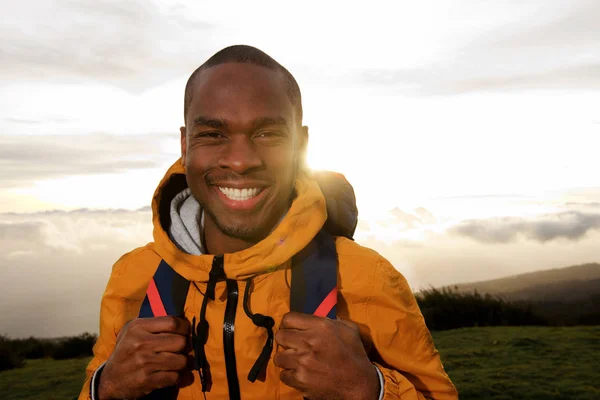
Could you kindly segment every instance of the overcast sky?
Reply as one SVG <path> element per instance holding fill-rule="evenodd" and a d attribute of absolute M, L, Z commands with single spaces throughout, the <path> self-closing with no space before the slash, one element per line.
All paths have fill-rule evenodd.
<path fill-rule="evenodd" d="M 297 79 L 303 92 L 306 124 L 310 127 L 309 161 L 313 167 L 342 171 L 355 187 L 361 218 L 357 240 L 387 256 L 415 288 L 491 278 L 522 272 L 600 260 L 600 182 L 598 152 L 600 133 L 600 2 L 592 0 L 462 1 L 301 2 L 289 10 L 277 2 L 85 1 L 25 0 L 0 2 L 0 216 L 0 278 L 7 290 L 0 292 L 0 303 L 26 311 L 0 325 L 0 333 L 54 336 L 96 329 L 99 299 L 113 262 L 124 252 L 151 240 L 150 214 L 144 210 L 163 172 L 179 156 L 178 129 L 183 121 L 183 88 L 191 71 L 225 45 L 244 43 L 261 48 L 287 67 Z M 63 307 L 69 308 L 60 324 L 48 324 L 43 333 L 33 331 L 23 315 L 44 314 Z M 57 300 L 38 308 L 27 292 L 43 293 Z"/>

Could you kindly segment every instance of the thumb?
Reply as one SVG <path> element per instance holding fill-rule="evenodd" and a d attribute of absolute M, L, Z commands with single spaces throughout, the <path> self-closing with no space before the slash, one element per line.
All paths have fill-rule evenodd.
<path fill-rule="evenodd" d="M 368 331 L 368 329 L 366 326 L 364 331 L 360 329 L 359 325 L 349 320 L 343 319 L 336 316 L 336 322 L 337 322 L 344 326 L 344 329 L 348 329 L 352 331 L 353 334 L 359 337 L 361 341 L 366 352 L 369 353 L 373 347 L 373 343 Z"/>
<path fill-rule="evenodd" d="M 346 327 L 350 328 L 350 329 L 358 331 L 358 326 L 353 322 L 349 320 L 348 320 L 338 317 L 337 316 L 335 320 L 340 323 Z"/>

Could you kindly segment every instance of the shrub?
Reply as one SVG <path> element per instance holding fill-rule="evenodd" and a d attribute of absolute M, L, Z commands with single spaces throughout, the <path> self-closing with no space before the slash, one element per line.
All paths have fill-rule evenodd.
<path fill-rule="evenodd" d="M 463 327 L 484 326 L 513 326 L 536 325 L 548 325 L 548 321 L 533 312 L 531 304 L 525 303 L 510 302 L 501 298 L 495 297 L 488 294 L 482 295 L 476 291 L 469 293 L 463 293 L 447 288 L 439 289 L 431 288 L 416 294 L 416 298 L 429 330 L 445 330 Z"/>
<path fill-rule="evenodd" d="M 51 357 L 58 360 L 63 359 L 82 357 L 93 355 L 92 349 L 97 337 L 95 334 L 85 333 L 80 335 L 63 339 L 57 344 Z"/>
<path fill-rule="evenodd" d="M 33 359 L 48 358 L 52 356 L 54 349 L 55 345 L 49 340 L 45 339 L 39 339 L 32 337 L 24 339 L 16 339 L 12 340 L 15 348 L 24 358 L 29 359 Z"/>
<path fill-rule="evenodd" d="M 24 357 L 15 350 L 12 346 L 12 341 L 6 337 L 0 334 L 0 371 L 8 370 L 22 367 L 24 364 Z"/>

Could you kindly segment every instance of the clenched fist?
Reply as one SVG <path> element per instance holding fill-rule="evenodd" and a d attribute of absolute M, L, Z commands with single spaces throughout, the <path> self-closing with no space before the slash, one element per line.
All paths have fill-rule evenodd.
<path fill-rule="evenodd" d="M 179 381 L 182 372 L 187 366 L 187 353 L 190 330 L 190 325 L 188 321 L 177 317 L 167 316 L 154 318 L 139 318 L 132 321 L 123 327 L 117 338 L 115 349 L 106 363 L 102 372 L 99 385 L 98 396 L 101 400 L 135 398 L 139 398 L 157 389 L 174 385 Z"/>
<path fill-rule="evenodd" d="M 305 398 L 312 400 L 336 400 L 340 399 L 377 400 L 379 396 L 379 379 L 375 368 L 368 358 L 357 325 L 349 321 L 328 319 L 311 315 L 292 312 L 283 317 L 279 330 L 275 337 L 276 341 L 283 349 L 274 356 L 274 364 L 282 369 L 280 377 L 282 382 L 302 393 Z"/>

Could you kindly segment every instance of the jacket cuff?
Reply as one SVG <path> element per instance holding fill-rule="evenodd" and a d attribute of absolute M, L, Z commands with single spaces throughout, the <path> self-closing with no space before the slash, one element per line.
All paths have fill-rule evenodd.
<path fill-rule="evenodd" d="M 417 398 L 416 389 L 411 381 L 396 371 L 388 369 L 377 363 L 374 363 L 383 377 L 384 381 L 384 385 L 382 386 L 383 394 L 382 400 L 393 400 L 408 398 L 412 399 Z"/>
<path fill-rule="evenodd" d="M 383 374 L 377 365 L 374 364 L 378 377 L 380 386 L 379 385 L 380 389 L 378 400 L 382 400 L 384 399 L 385 389 L 385 382 Z M 91 399 L 94 400 L 96 399 Z"/>
<path fill-rule="evenodd" d="M 98 390 L 100 381 L 100 377 L 105 364 L 105 362 L 99 366 L 93 374 L 92 377 L 90 385 L 90 394 L 91 400 L 99 400 L 98 395 Z"/>

